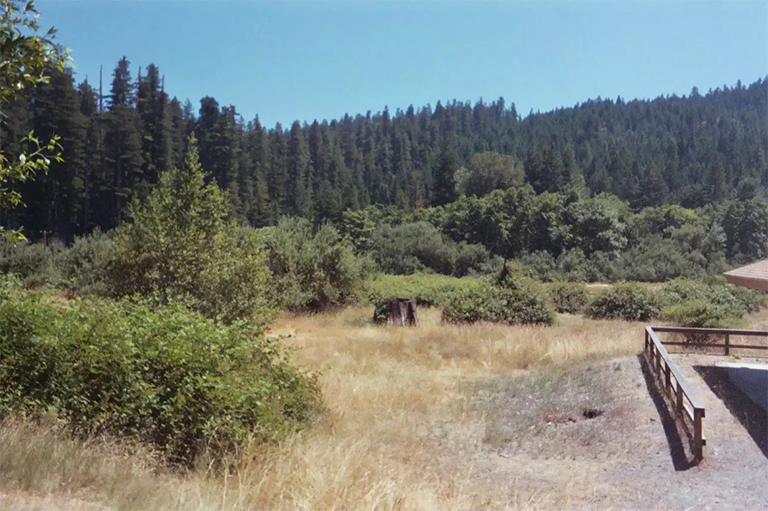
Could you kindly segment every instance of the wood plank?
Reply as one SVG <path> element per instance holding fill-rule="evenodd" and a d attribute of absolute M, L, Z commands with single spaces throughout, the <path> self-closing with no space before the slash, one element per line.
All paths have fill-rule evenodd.
<path fill-rule="evenodd" d="M 680 346 L 701 348 L 710 347 L 716 347 L 720 348 L 727 346 L 725 344 L 715 343 L 701 343 L 699 344 L 687 342 L 667 341 L 663 341 L 663 345 L 676 346 Z M 768 345 L 755 345 L 733 344 L 729 344 L 730 348 L 732 349 L 736 348 L 743 349 L 768 350 Z"/>
<path fill-rule="evenodd" d="M 676 380 L 681 385 L 684 394 L 688 399 L 694 411 L 705 409 L 693 391 L 690 385 L 682 374 L 677 365 L 672 362 L 668 352 L 659 339 L 653 328 L 649 326 L 646 329 L 652 342 L 655 344 L 656 349 L 660 355 L 670 367 L 670 369 Z"/>
<path fill-rule="evenodd" d="M 659 333 L 707 334 L 733 335 L 740 336 L 768 337 L 768 331 L 762 330 L 748 330 L 732 329 L 710 328 L 696 328 L 686 327 L 664 326 L 651 326 L 652 330 Z"/>

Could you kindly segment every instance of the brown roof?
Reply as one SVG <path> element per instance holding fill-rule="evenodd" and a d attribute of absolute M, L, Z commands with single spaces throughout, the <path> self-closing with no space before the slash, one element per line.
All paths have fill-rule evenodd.
<path fill-rule="evenodd" d="M 727 281 L 734 285 L 741 286 L 768 292 L 768 258 L 724 273 Z"/>

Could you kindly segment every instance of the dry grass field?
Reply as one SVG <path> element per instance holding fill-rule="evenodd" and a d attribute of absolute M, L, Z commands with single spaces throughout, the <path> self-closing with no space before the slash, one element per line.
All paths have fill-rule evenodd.
<path fill-rule="evenodd" d="M 209 474 L 204 463 L 192 474 L 174 474 L 157 468 L 142 452 L 101 439 L 86 443 L 64 440 L 47 428 L 6 422 L 0 433 L 0 508 L 28 510 L 234 510 L 257 509 L 282 510 L 539 509 L 577 505 L 596 492 L 591 475 L 600 470 L 602 452 L 588 461 L 581 455 L 600 442 L 581 415 L 582 407 L 612 405 L 612 396 L 600 382 L 606 371 L 622 371 L 622 366 L 606 360 L 636 354 L 642 346 L 642 325 L 622 322 L 594 321 L 575 316 L 560 316 L 555 327 L 515 327 L 486 324 L 462 326 L 441 324 L 439 309 L 420 309 L 421 327 L 407 329 L 376 326 L 369 323 L 371 308 L 355 307 L 316 316 L 284 315 L 272 326 L 272 334 L 288 334 L 285 342 L 295 347 L 295 359 L 308 370 L 319 371 L 327 412 L 318 425 L 275 446 L 260 446 L 242 454 L 236 469 L 226 474 Z M 567 433 L 557 425 L 575 423 Z M 558 460 L 571 459 L 567 470 Z"/>

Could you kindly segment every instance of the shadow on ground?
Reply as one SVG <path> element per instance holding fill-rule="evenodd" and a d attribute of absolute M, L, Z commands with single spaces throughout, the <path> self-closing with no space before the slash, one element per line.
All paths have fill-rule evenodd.
<path fill-rule="evenodd" d="M 646 358 L 641 353 L 638 357 L 648 391 L 653 401 L 659 415 L 667 440 L 671 458 L 675 471 L 686 471 L 695 464 L 686 451 L 684 442 L 678 427 L 678 423 L 672 414 L 668 403 L 660 391 L 660 386 L 651 371 Z"/>
<path fill-rule="evenodd" d="M 699 366 L 693 366 L 713 392 L 724 404 L 736 419 L 743 425 L 762 452 L 764 456 L 768 457 L 768 417 L 764 409 L 757 405 L 728 378 L 728 374 L 724 368 L 712 366 Z"/>

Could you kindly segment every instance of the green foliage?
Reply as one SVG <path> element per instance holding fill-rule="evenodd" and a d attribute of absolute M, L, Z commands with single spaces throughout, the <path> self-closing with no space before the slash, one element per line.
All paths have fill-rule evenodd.
<path fill-rule="evenodd" d="M 726 327 L 735 325 L 744 314 L 758 310 L 765 304 L 765 295 L 759 292 L 738 287 L 728 286 L 721 283 L 708 283 L 700 281 L 681 279 L 676 279 L 664 285 L 660 293 L 661 300 L 664 305 L 661 317 L 680 326 L 699 327 Z"/>
<path fill-rule="evenodd" d="M 339 232 L 352 243 L 358 253 L 365 253 L 371 249 L 372 238 L 375 230 L 375 224 L 364 211 L 360 210 L 357 211 L 347 210 L 342 213 L 340 222 L 338 226 Z"/>
<path fill-rule="evenodd" d="M 478 286 L 460 289 L 453 293 L 446 302 L 443 311 L 443 321 L 469 323 L 484 321 L 511 324 L 552 324 L 554 317 L 552 310 L 547 306 L 543 294 L 534 288 L 522 289 L 503 288 L 487 284 Z"/>
<path fill-rule="evenodd" d="M 319 408 L 319 394 L 314 378 L 299 372 L 276 341 L 262 338 L 256 327 L 238 322 L 225 327 L 177 304 L 153 308 L 141 303 L 75 300 L 61 305 L 35 293 L 13 292 L 0 302 L 0 416 L 17 413 L 32 417 L 53 412 L 76 432 L 88 436 L 102 433 L 139 440 L 152 446 L 171 462 L 190 463 L 206 448 L 221 454 L 244 447 L 250 440 L 263 441 L 277 438 L 309 422 Z"/>
<path fill-rule="evenodd" d="M 110 260 L 114 246 L 111 237 L 104 233 L 99 229 L 89 235 L 75 238 L 73 245 L 62 251 L 57 258 L 64 280 L 69 287 L 81 293 L 107 294 L 108 290 L 107 282 Z"/>
<path fill-rule="evenodd" d="M 7 121 L 5 111 L 8 104 L 36 85 L 47 83 L 49 79 L 48 73 L 53 70 L 63 71 L 68 58 L 67 53 L 54 43 L 55 28 L 51 28 L 43 35 L 37 20 L 39 15 L 35 8 L 34 1 L 29 1 L 24 4 L 16 0 L 0 0 L 0 39 L 2 46 L 0 59 L 0 125 Z M 14 159 L 0 151 L 0 208 L 9 209 L 22 203 L 21 195 L 15 186 L 33 178 L 38 173 L 47 171 L 50 160 L 61 161 L 59 137 L 53 135 L 48 142 L 41 142 L 31 131 L 19 142 L 26 146 Z M 20 230 L 6 230 L 4 226 L 0 226 L 0 232 L 8 241 L 26 241 Z"/>
<path fill-rule="evenodd" d="M 585 308 L 589 299 L 589 293 L 586 286 L 583 282 L 557 282 L 548 287 L 550 298 L 555 307 L 557 312 L 574 314 L 581 313 Z"/>
<path fill-rule="evenodd" d="M 726 246 L 727 254 L 738 261 L 749 261 L 763 258 L 768 256 L 768 202 L 762 199 L 756 198 L 744 201 L 735 201 L 731 202 L 723 218 L 723 226 L 726 236 Z"/>
<path fill-rule="evenodd" d="M 421 305 L 433 306 L 442 305 L 448 300 L 452 294 L 460 290 L 482 286 L 483 281 L 477 278 L 469 277 L 459 278 L 435 274 L 416 274 L 414 275 L 380 275 L 375 279 L 365 281 L 365 293 L 371 303 L 378 304 L 389 298 L 414 298 Z"/>
<path fill-rule="evenodd" d="M 492 257 L 485 247 L 463 243 L 457 243 L 444 236 L 431 224 L 422 221 L 393 226 L 386 224 L 380 225 L 373 234 L 371 246 L 374 259 L 384 273 L 397 274 L 410 274 L 429 271 L 460 277 L 470 274 L 479 274 L 493 272 L 501 261 Z"/>
<path fill-rule="evenodd" d="M 131 209 L 132 222 L 121 225 L 114 233 L 114 255 L 107 270 L 112 293 L 118 296 L 142 295 L 163 304 L 178 302 L 200 311 L 207 316 L 228 321 L 249 317 L 259 322 L 266 322 L 273 314 L 266 258 L 259 242 L 252 233 L 241 233 L 229 218 L 226 200 L 215 183 L 206 185 L 197 154 L 196 141 L 193 135 L 189 141 L 189 148 L 183 168 L 162 173 L 159 184 L 144 203 L 135 202 Z"/>
<path fill-rule="evenodd" d="M 360 293 L 363 280 L 370 271 L 370 264 L 366 259 L 356 256 L 351 243 L 342 237 L 334 227 L 328 224 L 324 225 L 315 233 L 309 220 L 299 219 L 282 219 L 277 226 L 260 229 L 259 235 L 266 250 L 268 265 L 272 275 L 271 280 L 275 296 L 281 305 L 291 310 L 316 310 L 354 300 Z"/>
<path fill-rule="evenodd" d="M 60 283 L 62 275 L 60 270 L 56 263 L 57 256 L 63 247 L 59 241 L 50 242 L 47 246 L 42 243 L 33 244 L 23 241 L 14 242 L 6 239 L 0 239 L 0 271 L 4 274 L 15 274 L 24 287 L 54 286 Z"/>
<path fill-rule="evenodd" d="M 589 304 L 587 311 L 590 317 L 596 319 L 622 319 L 632 321 L 647 321 L 658 316 L 661 308 L 658 298 L 652 290 L 637 283 L 621 283 L 597 294 Z"/>
<path fill-rule="evenodd" d="M 663 311 L 663 318 L 679 326 L 707 328 L 723 327 L 731 327 L 736 325 L 738 320 L 735 316 L 731 314 L 728 308 L 723 306 L 712 303 L 704 299 L 695 298 L 673 305 L 666 307 Z"/>
<path fill-rule="evenodd" d="M 374 308 L 373 319 L 374 323 L 382 323 L 386 321 L 389 316 L 389 304 L 385 301 L 375 301 L 374 304 Z"/>
<path fill-rule="evenodd" d="M 451 148 L 447 147 L 443 147 L 435 163 L 433 173 L 433 205 L 440 206 L 452 202 L 457 198 L 456 189 L 456 175 L 459 168 L 459 163 L 457 153 Z"/>
<path fill-rule="evenodd" d="M 464 193 L 481 197 L 497 189 L 506 189 L 512 186 L 522 186 L 524 179 L 524 171 L 521 164 L 515 160 L 512 156 L 499 154 L 494 152 L 485 152 L 473 155 L 470 162 L 470 170 L 464 185 Z"/>

